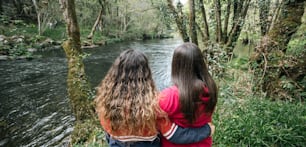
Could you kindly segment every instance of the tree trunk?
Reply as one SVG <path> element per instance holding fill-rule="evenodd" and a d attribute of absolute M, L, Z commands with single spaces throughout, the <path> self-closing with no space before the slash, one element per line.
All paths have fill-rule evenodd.
<path fill-rule="evenodd" d="M 167 0 L 168 3 L 168 7 L 170 10 L 175 19 L 179 32 L 184 42 L 189 42 L 189 38 L 185 24 L 184 25 L 183 15 L 179 15 L 172 3 L 172 0 Z"/>
<path fill-rule="evenodd" d="M 68 40 L 63 43 L 63 47 L 65 51 L 68 62 L 68 69 L 67 86 L 68 94 L 74 115 L 76 119 L 74 130 L 72 134 L 72 144 L 82 142 L 87 140 L 89 136 L 87 135 L 92 133 L 92 124 L 86 124 L 91 121 L 95 119 L 94 108 L 89 98 L 93 96 L 85 73 L 83 61 L 83 52 L 81 48 L 80 37 L 80 33 L 75 10 L 75 5 L 74 0 L 60 0 L 61 7 L 64 12 L 63 13 L 67 28 Z"/>
<path fill-rule="evenodd" d="M 233 15 L 232 26 L 234 26 L 238 21 L 240 16 L 242 5 L 243 4 L 241 0 L 233 0 Z"/>
<path fill-rule="evenodd" d="M 100 0 L 98 1 L 101 7 L 102 11 L 102 15 L 98 26 L 100 32 L 101 31 L 102 33 L 104 26 L 105 22 L 103 18 L 103 16 L 106 16 L 106 12 L 108 5 L 108 3 L 104 0 Z"/>
<path fill-rule="evenodd" d="M 223 37 L 222 36 L 223 40 L 224 44 L 225 43 L 227 39 L 227 34 L 228 36 L 227 32 L 228 34 L 228 26 L 230 14 L 231 4 L 232 6 L 231 1 L 233 0 L 227 0 L 227 5 L 226 12 L 224 20 Z"/>
<path fill-rule="evenodd" d="M 202 39 L 203 44 L 204 43 L 208 40 L 206 40 L 206 35 L 205 37 L 204 33 L 201 29 L 201 28 L 198 23 L 195 23 L 197 31 L 197 33 L 198 31 Z"/>
<path fill-rule="evenodd" d="M 38 29 L 38 33 L 40 37 L 41 35 L 41 13 L 36 0 L 32 0 L 33 4 L 35 8 L 35 10 L 37 14 Z"/>
<path fill-rule="evenodd" d="M 279 49 L 285 53 L 287 48 L 287 44 L 288 44 L 290 40 L 292 35 L 296 32 L 298 28 L 301 24 L 301 18 L 303 14 L 304 10 L 304 6 L 305 0 L 294 0 L 296 1 L 285 2 L 281 12 L 280 13 L 277 21 L 274 25 L 272 29 L 269 31 L 268 36 L 275 41 L 278 42 L 278 46 L 282 48 Z"/>
<path fill-rule="evenodd" d="M 200 7 L 203 21 L 203 25 L 204 31 L 205 36 L 203 36 L 203 42 L 205 42 L 209 40 L 209 29 L 207 21 L 206 13 L 204 4 L 203 0 L 200 0 Z"/>
<path fill-rule="evenodd" d="M 215 12 L 216 26 L 216 30 L 215 35 L 216 33 L 216 40 L 217 42 L 221 42 L 222 40 L 222 30 L 221 15 L 221 9 L 220 0 L 214 0 L 215 4 Z"/>
<path fill-rule="evenodd" d="M 270 3 L 271 3 L 270 0 L 260 0 L 259 2 L 258 0 L 259 11 L 260 25 L 261 31 L 261 35 L 263 36 L 267 33 L 269 24 L 270 24 L 269 22 L 268 15 L 269 17 Z"/>
<path fill-rule="evenodd" d="M 101 23 L 101 20 L 103 12 L 102 7 L 97 18 L 92 28 L 90 33 L 87 37 L 88 39 L 92 39 L 93 36 L 99 23 Z"/>
<path fill-rule="evenodd" d="M 197 45 L 198 45 L 197 32 L 196 28 L 195 15 L 195 11 L 194 0 L 189 0 L 189 26 L 190 32 L 191 42 Z"/>
<path fill-rule="evenodd" d="M 274 24 L 278 18 L 280 11 L 280 10 L 282 6 L 282 4 L 280 4 L 279 0 L 277 0 L 275 3 L 275 7 L 277 7 L 273 10 L 272 14 L 274 15 L 268 20 L 271 22 L 269 26 L 268 24 L 267 32 L 268 31 L 272 28 L 273 28 Z"/>
<path fill-rule="evenodd" d="M 228 54 L 232 54 L 234 48 L 240 34 L 245 21 L 245 16 L 246 18 L 247 13 L 250 3 L 251 0 L 245 0 L 243 3 L 242 7 L 238 6 L 236 11 L 238 11 L 235 13 L 238 13 L 238 14 L 234 14 L 234 17 L 238 17 L 239 18 L 234 18 L 234 22 L 235 21 L 229 34 L 228 39 L 226 45 L 227 50 Z M 240 13 L 239 13 L 238 12 L 240 11 Z M 236 15 L 238 16 L 235 16 Z"/>
<path fill-rule="evenodd" d="M 267 96 L 271 98 L 287 99 L 290 98 L 290 91 L 284 89 L 282 84 L 281 79 L 284 76 L 289 79 L 291 78 L 295 84 L 296 88 L 301 89 L 305 91 L 305 85 L 304 87 L 297 84 L 304 77 L 306 72 L 305 67 L 305 50 L 303 55 L 299 56 L 293 58 L 289 58 L 285 55 L 287 48 L 287 46 L 292 36 L 297 30 L 301 23 L 301 18 L 304 12 L 305 0 L 297 0 L 293 1 L 283 1 L 283 5 L 277 21 L 275 23 L 273 27 L 261 41 L 251 58 L 251 62 L 254 63 L 255 77 L 259 77 L 256 81 L 258 88 L 267 93 Z M 300 74 L 293 79 L 292 74 Z M 297 60 L 293 62 L 294 58 L 297 58 Z M 297 96 L 291 96 L 291 98 L 295 98 Z M 301 78 L 295 78 L 297 77 L 303 77 Z"/>

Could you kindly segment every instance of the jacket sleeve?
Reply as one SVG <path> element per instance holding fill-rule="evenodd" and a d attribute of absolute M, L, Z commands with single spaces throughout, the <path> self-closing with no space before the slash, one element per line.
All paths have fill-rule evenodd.
<path fill-rule="evenodd" d="M 184 128 L 179 126 L 174 123 L 171 122 L 165 118 L 162 118 L 158 120 L 158 121 L 161 134 L 168 140 L 173 143 L 178 144 L 188 144 L 198 142 L 210 136 L 211 130 L 210 126 L 207 124 L 204 125 L 204 126 L 197 128 Z"/>

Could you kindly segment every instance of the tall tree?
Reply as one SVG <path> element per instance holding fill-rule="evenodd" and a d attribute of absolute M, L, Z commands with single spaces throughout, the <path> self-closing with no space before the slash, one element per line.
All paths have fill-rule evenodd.
<path fill-rule="evenodd" d="M 228 38 L 226 42 L 226 48 L 228 48 L 228 54 L 232 54 L 235 44 L 237 41 L 245 22 L 245 18 L 247 14 L 247 13 L 251 0 L 245 0 L 237 2 L 237 0 L 235 0 L 234 5 L 234 11 L 233 22 L 232 27 L 227 38 Z"/>
<path fill-rule="evenodd" d="M 216 40 L 217 42 L 221 42 L 222 40 L 222 30 L 221 15 L 221 7 L 220 0 L 214 0 L 215 7 L 215 11 L 216 27 L 216 33 L 215 31 Z"/>
<path fill-rule="evenodd" d="M 196 24 L 195 20 L 196 16 L 195 15 L 195 4 L 194 0 L 189 0 L 189 27 L 191 42 L 198 45 L 197 32 Z"/>
<path fill-rule="evenodd" d="M 96 20 L 92 28 L 90 33 L 87 37 L 88 39 L 92 39 L 93 36 L 95 32 L 97 27 L 100 23 L 101 26 L 103 22 L 102 21 L 102 16 L 105 12 L 105 6 L 104 8 L 105 2 L 105 0 L 100 0 L 98 1 L 101 7 L 100 11 Z"/>
<path fill-rule="evenodd" d="M 34 6 L 36 11 L 37 17 L 38 29 L 38 33 L 40 36 L 42 32 L 41 29 L 41 14 L 40 9 L 36 0 L 32 0 Z"/>
<path fill-rule="evenodd" d="M 227 37 L 228 33 L 227 35 L 228 31 L 228 27 L 230 15 L 231 10 L 232 0 L 227 0 L 227 4 L 226 11 L 224 19 L 223 33 L 222 38 L 224 43 L 228 38 Z"/>
<path fill-rule="evenodd" d="M 287 48 L 287 46 L 292 36 L 297 30 L 301 23 L 301 18 L 303 15 L 305 7 L 305 0 L 283 0 L 281 11 L 277 20 L 273 26 L 267 34 L 261 41 L 259 45 L 252 56 L 251 61 L 254 65 L 255 72 L 258 82 L 259 88 L 266 92 L 268 97 L 287 98 L 289 92 L 284 90 L 280 81 L 282 76 L 284 76 L 294 81 L 296 87 L 305 90 L 305 85 L 304 87 L 298 84 L 298 81 L 302 79 L 296 77 L 305 77 L 306 73 L 305 64 L 306 60 L 305 53 L 305 49 L 303 55 L 295 57 L 293 58 L 297 58 L 297 62 L 292 62 L 292 58 L 287 58 L 285 55 Z"/>
<path fill-rule="evenodd" d="M 269 26 L 270 22 L 269 24 L 269 19 L 268 19 L 270 7 L 271 1 L 269 0 L 260 0 L 258 1 L 259 11 L 260 25 L 261 31 L 261 35 L 263 36 L 267 33 Z"/>
<path fill-rule="evenodd" d="M 80 33 L 75 10 L 75 5 L 74 0 L 60 0 L 61 8 L 62 6 L 63 13 L 67 28 L 68 40 L 63 43 L 63 47 L 66 54 L 68 65 L 68 73 L 67 82 L 68 92 L 68 96 L 70 100 L 73 112 L 76 119 L 75 124 L 74 130 L 72 134 L 72 144 L 84 141 L 88 139 L 86 135 L 90 134 L 92 131 L 90 125 L 86 125 L 88 121 L 95 119 L 94 108 L 89 98 L 92 97 L 91 92 L 90 86 L 86 77 L 83 61 L 83 52 L 81 48 L 80 39 Z"/>
<path fill-rule="evenodd" d="M 276 0 L 275 4 L 274 2 L 274 7 L 275 7 L 272 11 L 272 17 L 268 20 L 270 21 L 270 25 L 268 25 L 267 31 L 269 31 L 271 27 L 272 28 L 274 25 L 274 24 L 278 18 L 278 16 L 279 16 L 282 5 L 281 5 L 280 1 L 283 1 L 281 0 Z"/>
<path fill-rule="evenodd" d="M 178 29 L 180 34 L 183 39 L 184 42 L 189 42 L 189 38 L 186 27 L 184 23 L 184 16 L 182 12 L 180 16 L 179 13 L 182 10 L 179 10 L 177 11 L 173 4 L 172 0 L 167 0 L 168 4 L 168 7 L 175 19 L 177 26 Z M 178 9 L 181 9 L 182 7 L 182 5 L 179 1 L 178 3 Z"/>
<path fill-rule="evenodd" d="M 204 33 L 202 34 L 205 34 L 205 38 L 203 38 L 203 42 L 205 42 L 209 40 L 209 35 L 210 37 L 209 32 L 209 28 L 207 20 L 205 6 L 203 0 L 199 0 L 200 4 L 200 8 L 202 16 L 202 21 L 203 21 L 202 25 L 203 23 Z"/>

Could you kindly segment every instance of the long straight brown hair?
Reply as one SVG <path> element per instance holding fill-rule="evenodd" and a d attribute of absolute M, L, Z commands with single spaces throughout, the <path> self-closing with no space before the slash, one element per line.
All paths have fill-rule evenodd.
<path fill-rule="evenodd" d="M 198 113 L 198 106 L 199 102 L 202 103 L 200 97 L 205 94 L 208 95 L 204 91 L 204 87 L 208 88 L 209 101 L 205 104 L 206 106 L 204 112 L 210 114 L 214 111 L 217 101 L 217 93 L 218 91 L 215 82 L 210 74 L 206 65 L 202 54 L 199 48 L 195 44 L 191 43 L 184 43 L 176 48 L 173 55 L 172 62 L 172 70 L 171 72 L 172 82 L 178 87 L 179 91 L 180 108 L 186 119 L 191 123 L 195 121 L 197 117 Z"/>

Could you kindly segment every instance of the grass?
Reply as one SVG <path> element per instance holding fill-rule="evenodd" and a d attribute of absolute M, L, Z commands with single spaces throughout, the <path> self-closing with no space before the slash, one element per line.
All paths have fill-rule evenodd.
<path fill-rule="evenodd" d="M 286 146 L 304 146 L 306 139 L 306 108 L 304 103 L 291 103 L 284 101 L 271 101 L 265 98 L 261 98 L 260 96 L 253 96 L 251 90 L 252 82 L 252 78 L 247 71 L 229 70 L 226 80 L 220 80 L 219 84 L 220 86 L 220 94 L 216 112 L 213 118 L 213 122 L 216 127 L 216 131 L 213 137 L 214 139 L 214 146 L 275 146 L 279 147 Z"/>
<path fill-rule="evenodd" d="M 232 104 L 224 101 L 219 104 L 220 111 L 219 109 L 214 117 L 214 122 L 216 126 L 216 133 L 214 137 L 214 144 L 217 146 L 303 146 L 305 142 L 305 132 L 306 128 L 305 124 L 306 118 L 306 110 L 303 104 L 292 104 L 284 102 L 274 102 L 264 99 L 247 97 L 243 100 L 232 100 Z"/>

